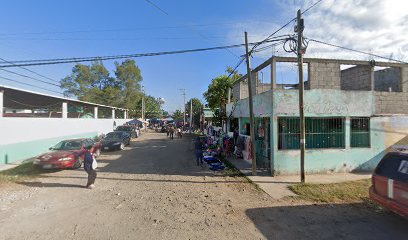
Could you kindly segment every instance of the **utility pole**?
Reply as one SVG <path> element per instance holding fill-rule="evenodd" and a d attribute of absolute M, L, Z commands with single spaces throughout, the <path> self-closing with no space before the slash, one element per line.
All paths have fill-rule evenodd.
<path fill-rule="evenodd" d="M 184 106 L 183 104 L 184 108 L 183 106 L 184 112 L 183 127 L 184 129 L 186 122 L 186 89 L 178 89 L 183 92 L 182 93 L 181 95 L 185 96 L 184 97 Z"/>
<path fill-rule="evenodd" d="M 255 128 L 254 117 L 253 106 L 252 85 L 252 76 L 250 64 L 250 55 L 248 47 L 248 35 L 246 31 L 245 33 L 245 39 L 246 57 L 247 73 L 248 81 L 249 101 L 250 121 L 250 134 L 252 146 L 251 150 L 252 162 L 252 175 L 255 176 L 256 174 L 256 151 L 255 132 Z"/>
<path fill-rule="evenodd" d="M 190 128 L 190 135 L 192 132 L 192 105 L 193 99 L 190 99 L 190 126 L 189 124 Z"/>
<path fill-rule="evenodd" d="M 304 20 L 301 17 L 301 10 L 299 9 L 297 13 L 297 25 L 295 29 L 298 35 L 297 44 L 297 49 L 299 80 L 299 103 L 300 125 L 300 162 L 301 182 L 304 183 L 305 181 L 305 170 L 304 166 L 305 154 L 305 127 L 304 104 L 304 91 L 303 68 L 303 59 L 304 49 L 302 45 L 303 41 Z"/>
<path fill-rule="evenodd" d="M 144 86 L 142 86 L 142 120 L 145 121 L 145 95 Z"/>

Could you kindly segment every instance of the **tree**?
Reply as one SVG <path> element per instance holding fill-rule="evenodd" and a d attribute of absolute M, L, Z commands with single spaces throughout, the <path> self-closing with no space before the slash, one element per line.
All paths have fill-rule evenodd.
<path fill-rule="evenodd" d="M 183 120 L 184 116 L 182 111 L 178 109 L 173 113 L 172 117 L 175 121 L 179 121 Z"/>
<path fill-rule="evenodd" d="M 228 93 L 230 88 L 232 88 L 234 82 L 242 76 L 242 75 L 235 71 L 230 67 L 227 67 L 226 72 L 228 75 L 224 74 L 217 77 L 213 79 L 207 90 L 204 94 L 204 96 L 207 102 L 209 107 L 215 112 L 216 121 L 221 122 L 227 118 L 226 113 L 226 105 L 228 102 Z"/>
<path fill-rule="evenodd" d="M 202 112 L 203 106 L 202 102 L 197 98 L 193 98 L 189 100 L 186 105 L 186 109 L 188 109 L 188 113 L 190 113 L 190 105 L 192 100 L 192 106 L 193 114 L 192 121 L 193 119 L 193 124 L 195 127 L 200 126 L 200 121 L 201 121 L 200 117 Z"/>
<path fill-rule="evenodd" d="M 121 91 L 122 101 L 121 107 L 129 109 L 133 109 L 137 108 L 137 103 L 142 97 L 141 87 L 140 83 L 142 80 L 141 71 L 136 64 L 134 60 L 128 60 L 123 61 L 120 65 L 118 62 L 115 62 L 116 72 L 115 70 L 116 79 L 116 83 Z"/>
<path fill-rule="evenodd" d="M 145 96 L 145 114 L 146 118 L 161 118 L 163 115 L 163 111 L 161 108 L 164 103 L 164 102 L 161 98 L 157 98 L 149 95 L 150 96 Z"/>
<path fill-rule="evenodd" d="M 101 61 L 92 62 L 91 65 L 77 64 L 72 68 L 72 73 L 60 81 L 60 86 L 65 96 L 70 97 L 74 96 L 83 101 L 87 101 L 101 104 L 114 106 L 129 109 L 131 114 L 134 114 L 138 109 L 138 102 L 140 102 L 142 95 L 140 83 L 142 80 L 141 72 L 134 60 L 126 60 L 121 63 L 115 62 L 115 77 L 111 77 L 109 72 Z"/>

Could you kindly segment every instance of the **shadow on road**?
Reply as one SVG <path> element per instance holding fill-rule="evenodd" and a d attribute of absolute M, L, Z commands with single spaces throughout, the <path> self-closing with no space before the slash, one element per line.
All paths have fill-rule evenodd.
<path fill-rule="evenodd" d="M 24 185 L 30 187 L 37 187 L 42 188 L 40 187 L 58 188 L 66 188 L 64 187 L 70 188 L 77 187 L 84 188 L 84 186 L 82 185 L 71 184 L 57 183 L 52 183 L 34 182 L 19 182 L 19 184 Z"/>
<path fill-rule="evenodd" d="M 263 208 L 258 208 L 245 210 L 247 215 L 266 238 L 271 239 L 394 239 L 407 239 L 408 233 L 408 221 L 399 216 L 387 212 L 383 213 L 378 213 L 373 209 L 368 207 L 362 203 L 354 203 L 356 204 L 314 205 L 290 206 Z"/>

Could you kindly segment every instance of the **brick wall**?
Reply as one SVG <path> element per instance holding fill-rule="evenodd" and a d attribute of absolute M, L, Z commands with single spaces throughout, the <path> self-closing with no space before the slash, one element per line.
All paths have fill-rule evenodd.
<path fill-rule="evenodd" d="M 388 91 L 391 87 L 391 91 L 396 92 L 400 92 L 402 91 L 401 80 L 401 69 L 399 68 L 385 68 L 387 69 L 379 70 L 374 72 L 374 81 L 375 91 Z"/>
<path fill-rule="evenodd" d="M 341 89 L 344 90 L 361 90 L 370 91 L 371 89 L 371 66 L 365 65 L 359 65 L 361 66 L 357 66 L 346 69 L 341 71 L 340 77 L 341 79 Z"/>
<path fill-rule="evenodd" d="M 408 114 L 408 93 L 406 92 L 374 92 L 375 110 L 375 114 Z"/>
<path fill-rule="evenodd" d="M 309 84 L 308 88 L 313 89 L 340 89 L 340 64 L 336 63 L 328 62 L 309 62 Z"/>

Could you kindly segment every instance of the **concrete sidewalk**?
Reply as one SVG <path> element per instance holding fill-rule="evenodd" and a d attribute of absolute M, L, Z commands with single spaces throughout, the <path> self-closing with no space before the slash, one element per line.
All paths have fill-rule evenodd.
<path fill-rule="evenodd" d="M 296 194 L 289 190 L 288 186 L 295 184 L 300 183 L 300 176 L 296 175 L 287 175 L 272 177 L 268 169 L 257 169 L 257 176 L 252 176 L 252 164 L 249 162 L 242 159 L 234 159 L 232 158 L 227 160 L 230 162 L 253 182 L 256 184 L 271 197 L 275 199 L 280 199 L 284 197 L 291 196 L 295 196 Z M 335 183 L 358 180 L 363 179 L 367 179 L 371 177 L 371 173 L 329 173 L 325 174 L 311 174 L 306 175 L 306 183 Z"/>

